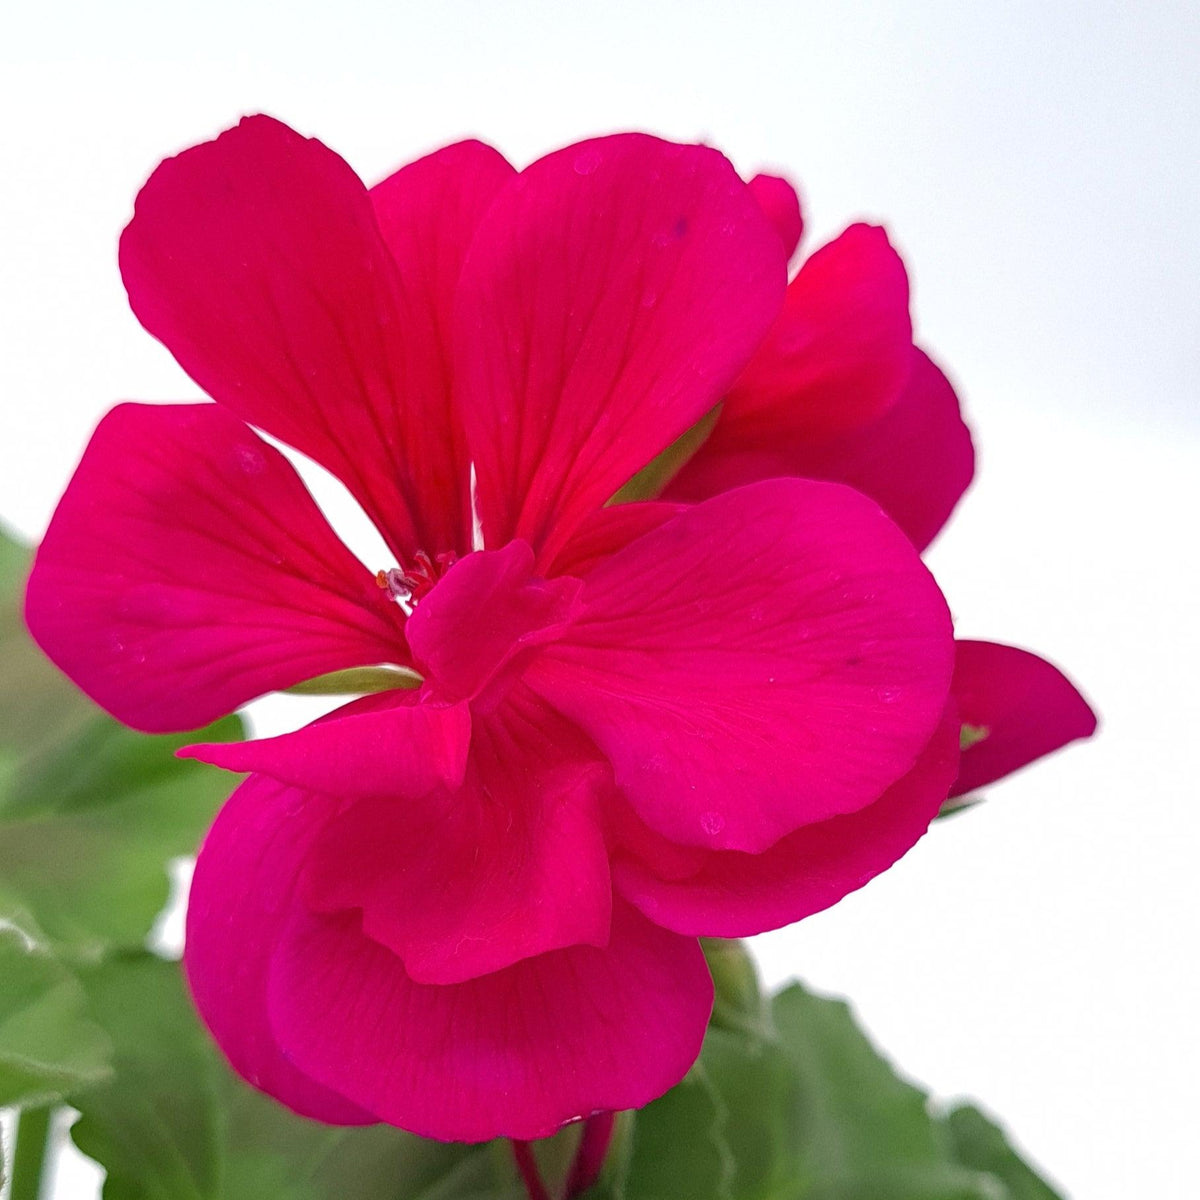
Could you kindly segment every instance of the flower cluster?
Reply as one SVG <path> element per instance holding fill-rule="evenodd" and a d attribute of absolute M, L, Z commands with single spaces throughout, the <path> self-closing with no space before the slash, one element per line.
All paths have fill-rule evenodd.
<path fill-rule="evenodd" d="M 133 311 L 216 403 L 118 406 L 100 424 L 52 520 L 28 585 L 27 622 L 47 654 L 105 709 L 143 731 L 191 730 L 265 693 L 350 668 L 392 666 L 391 682 L 289 735 L 187 752 L 248 776 L 223 808 L 199 855 L 189 906 L 185 966 L 198 1009 L 237 1071 L 299 1112 L 333 1123 L 384 1121 L 440 1139 L 535 1138 L 580 1115 L 641 1106 L 677 1082 L 698 1055 L 713 994 L 698 937 L 754 935 L 823 909 L 885 869 L 916 842 L 945 801 L 1093 729 L 1089 708 L 1056 669 L 1022 650 L 954 640 L 947 605 L 920 557 L 972 477 L 973 449 L 951 384 L 913 341 L 905 270 L 881 229 L 857 224 L 787 273 L 802 230 L 796 193 L 780 178 L 741 179 L 716 150 L 629 133 L 568 146 L 520 172 L 478 141 L 447 146 L 369 189 L 326 147 L 261 116 L 161 164 L 143 189 L 119 252 Z M 314 459 L 342 480 L 381 532 L 394 561 L 362 565 L 329 528 L 289 462 L 255 427 Z"/>

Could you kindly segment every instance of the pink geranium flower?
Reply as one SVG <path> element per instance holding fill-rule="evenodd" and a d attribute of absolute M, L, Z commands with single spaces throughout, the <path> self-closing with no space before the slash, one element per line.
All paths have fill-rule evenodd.
<path fill-rule="evenodd" d="M 263 117 L 164 163 L 145 186 L 120 251 L 132 308 L 217 404 L 118 407 L 101 422 L 49 527 L 28 586 L 27 619 L 40 645 L 96 701 L 141 730 L 192 729 L 266 692 L 345 668 L 389 663 L 420 674 L 420 687 L 372 693 L 287 736 L 190 752 L 251 776 L 235 791 L 201 848 L 190 902 L 185 966 L 199 1010 L 236 1069 L 298 1111 L 331 1122 L 387 1121 L 440 1139 L 537 1138 L 579 1114 L 641 1106 L 680 1079 L 700 1048 L 713 994 L 697 936 L 753 934 L 820 910 L 887 867 L 919 838 L 951 788 L 958 766 L 959 721 L 949 697 L 955 656 L 947 607 L 911 541 L 869 498 L 792 461 L 699 484 L 706 448 L 660 501 L 605 507 L 622 484 L 725 399 L 713 447 L 771 347 L 794 305 L 785 265 L 800 215 L 781 180 L 743 184 L 718 152 L 629 134 L 572 145 L 517 174 L 494 150 L 469 141 L 417 161 L 369 191 L 331 150 Z M 338 475 L 376 524 L 395 558 L 373 575 L 331 532 L 288 461 L 250 427 L 285 441 Z M 911 356 L 887 376 L 894 400 L 855 399 L 858 429 L 896 409 L 927 368 Z"/>

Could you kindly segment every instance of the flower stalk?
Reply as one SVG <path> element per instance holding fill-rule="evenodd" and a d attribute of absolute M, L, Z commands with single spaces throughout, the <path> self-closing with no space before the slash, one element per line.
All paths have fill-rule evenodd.
<path fill-rule="evenodd" d="M 41 1200 L 43 1193 L 43 1178 L 48 1158 L 48 1147 L 53 1106 L 25 1109 L 18 1114 L 12 1170 L 10 1200 Z"/>
<path fill-rule="evenodd" d="M 539 1167 L 530 1142 L 514 1139 L 510 1141 L 515 1162 L 529 1200 L 550 1200 L 550 1195 L 542 1179 Z"/>
<path fill-rule="evenodd" d="M 594 1115 L 585 1122 L 582 1136 L 567 1181 L 564 1200 L 571 1200 L 586 1193 L 599 1179 L 613 1136 L 616 1114 L 612 1112 L 603 1112 Z"/>

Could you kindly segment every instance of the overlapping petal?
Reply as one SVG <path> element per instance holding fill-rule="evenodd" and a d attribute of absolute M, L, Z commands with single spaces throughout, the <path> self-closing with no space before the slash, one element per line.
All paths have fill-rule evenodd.
<path fill-rule="evenodd" d="M 645 501 L 610 505 L 598 510 L 585 519 L 553 564 L 553 573 L 580 577 L 616 551 L 684 511 L 686 505 L 659 501 Z"/>
<path fill-rule="evenodd" d="M 907 277 L 904 266 L 881 228 L 857 223 L 812 255 L 789 285 L 782 313 L 725 400 L 713 432 L 666 490 L 669 499 L 697 500 L 755 480 L 793 473 L 792 457 L 804 454 L 812 442 L 846 434 L 875 420 L 897 402 L 912 369 L 912 334 Z"/>
<path fill-rule="evenodd" d="M 787 925 L 828 907 L 887 869 L 918 841 L 946 798 L 958 767 L 959 721 L 951 710 L 911 770 L 867 808 L 805 826 L 757 855 L 734 851 L 682 851 L 628 817 L 626 843 L 614 860 L 614 886 L 657 924 L 678 932 L 724 937 L 744 937 Z"/>
<path fill-rule="evenodd" d="M 494 712 L 477 717 L 466 778 L 458 788 L 441 788 L 413 803 L 393 797 L 355 804 L 333 822 L 315 853 L 306 884 L 309 903 L 320 911 L 362 910 L 365 934 L 399 954 L 409 978 L 423 984 L 455 984 L 550 950 L 583 944 L 605 946 L 610 932 L 610 876 L 601 805 L 611 784 L 607 766 L 583 736 L 521 688 Z"/>
<path fill-rule="evenodd" d="M 869 425 L 840 436 L 812 440 L 790 457 L 789 470 L 807 477 L 846 483 L 874 498 L 922 551 L 944 526 L 974 476 L 975 449 L 954 390 L 942 371 L 924 352 L 914 347 L 912 373 L 898 400 L 883 415 Z"/>
<path fill-rule="evenodd" d="M 237 415 L 297 448 L 328 468 L 350 488 L 399 556 L 469 548 L 471 528 L 466 476 L 452 480 L 456 464 L 454 432 L 446 427 L 446 379 L 436 313 L 423 259 L 410 289 L 383 238 L 368 191 L 343 160 L 319 142 L 302 137 L 269 117 L 252 117 L 217 138 L 163 162 L 144 187 L 120 246 L 121 268 L 133 311 L 205 391 Z M 447 240 L 466 241 L 469 214 L 436 196 L 404 194 L 435 188 L 426 170 L 389 188 L 387 207 L 433 210 L 450 226 Z M 469 163 L 461 169 L 474 195 Z M 432 213 L 424 234 L 435 236 Z"/>
<path fill-rule="evenodd" d="M 418 799 L 438 787 L 456 788 L 463 782 L 471 738 L 471 714 L 466 704 L 443 704 L 415 691 L 394 690 L 358 698 L 299 730 L 274 737 L 233 743 L 206 743 L 189 746 L 179 753 L 236 772 L 260 772 L 286 784 L 347 798 Z"/>
<path fill-rule="evenodd" d="M 97 429 L 43 539 L 27 589 L 26 614 L 31 631 L 50 658 L 99 703 L 126 723 L 149 732 L 196 728 L 263 694 L 327 672 L 365 664 L 400 661 L 405 654 L 400 610 L 385 602 L 372 577 L 334 535 L 287 460 L 239 421 L 214 404 L 156 406 L 125 404 L 108 413 Z"/>
<path fill-rule="evenodd" d="M 912 767 L 938 724 L 947 699 L 953 661 L 950 621 L 943 598 L 908 540 L 866 497 L 838 485 L 783 478 L 735 490 L 682 513 L 597 565 L 584 579 L 584 612 L 558 642 L 544 649 L 527 670 L 526 681 L 590 735 L 614 765 L 618 785 L 646 824 L 679 843 L 756 852 L 803 825 L 863 808 Z"/>
<path fill-rule="evenodd" d="M 384 1120 L 423 1135 L 448 1140 L 480 1141 L 500 1136 L 530 1139 L 548 1135 L 574 1117 L 643 1106 L 679 1081 L 698 1055 L 712 1004 L 712 983 L 697 941 L 656 927 L 628 905 L 615 905 L 608 946 L 578 946 L 530 958 L 508 968 L 456 985 L 419 985 L 410 980 L 397 956 L 364 934 L 355 915 L 296 915 L 273 960 L 269 993 L 272 1029 L 296 1067 L 342 1092 Z"/>
<path fill-rule="evenodd" d="M 720 400 L 779 311 L 786 280 L 781 242 L 745 185 L 721 155 L 706 147 L 673 145 L 645 135 L 627 134 L 581 143 L 538 160 L 501 192 L 482 221 L 462 272 L 456 311 L 454 384 L 477 472 L 479 505 L 486 545 L 494 548 L 517 536 L 533 544 L 543 569 L 581 521 Z"/>
<path fill-rule="evenodd" d="M 441 149 L 403 167 L 369 190 L 382 235 L 396 263 L 404 300 L 406 352 L 423 354 L 424 385 L 429 389 L 419 409 L 422 445 L 420 462 L 406 465 L 420 467 L 419 488 L 434 502 L 423 516 L 430 540 L 425 550 L 468 550 L 471 524 L 470 461 L 463 425 L 453 403 L 451 371 L 453 356 L 451 336 L 454 299 L 463 262 L 479 222 L 503 187 L 516 175 L 514 169 L 495 149 L 475 140 L 467 140 Z"/>
<path fill-rule="evenodd" d="M 899 398 L 880 417 L 863 426 L 836 433 L 816 433 L 798 440 L 764 438 L 759 444 L 702 448 L 696 460 L 684 467 L 683 478 L 670 492 L 713 492 L 754 479 L 788 475 L 846 483 L 876 500 L 908 535 L 919 550 L 925 549 L 945 524 L 973 477 L 975 457 L 971 434 L 962 417 L 958 398 L 944 374 L 923 351 L 911 348 L 912 370 Z"/>
<path fill-rule="evenodd" d="M 474 699 L 489 685 L 498 686 L 497 676 L 525 652 L 562 634 L 578 610 L 579 581 L 567 576 L 546 580 L 533 575 L 534 554 L 528 543 L 517 540 L 499 550 L 476 552 L 454 565 L 430 595 L 422 601 L 407 624 L 408 641 L 419 664 L 428 674 L 431 687 L 437 695 L 451 700 Z"/>
<path fill-rule="evenodd" d="M 995 781 L 1072 742 L 1093 735 L 1098 721 L 1084 697 L 1057 667 L 1034 654 L 1013 646 L 970 640 L 958 642 L 952 691 L 968 734 L 959 773 L 952 792 L 961 795 Z"/>
<path fill-rule="evenodd" d="M 189 898 L 184 966 L 189 986 L 202 1018 L 235 1069 L 249 1081 L 303 1115 L 332 1124 L 366 1124 L 379 1119 L 306 1075 L 281 1051 L 270 1028 L 267 1010 L 267 976 L 283 927 L 295 910 L 300 870 L 339 802 L 331 798 L 308 794 L 256 775 L 242 784 L 225 805 L 205 839 L 197 861 Z"/>
<path fill-rule="evenodd" d="M 786 255 L 790 260 L 798 247 L 803 231 L 803 221 L 799 196 L 791 183 L 783 177 L 760 173 L 749 181 L 748 186 L 755 199 L 773 225 L 783 244 Z"/>

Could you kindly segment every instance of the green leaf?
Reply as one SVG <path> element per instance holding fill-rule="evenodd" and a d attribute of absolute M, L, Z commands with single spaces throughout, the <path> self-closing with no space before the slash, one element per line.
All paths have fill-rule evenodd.
<path fill-rule="evenodd" d="M 701 1058 L 681 1084 L 634 1116 L 627 1163 L 621 1177 L 611 1184 L 607 1193 L 628 1200 L 742 1200 L 793 1195 L 788 1183 L 796 1179 L 797 1165 L 793 1132 L 798 1101 L 795 1081 L 773 1043 L 760 1037 L 713 1027 L 707 1034 Z"/>
<path fill-rule="evenodd" d="M 301 1118 L 249 1087 L 231 1072 L 200 1025 L 183 988 L 178 965 L 142 953 L 120 957 L 80 970 L 92 1014 L 113 1040 L 114 1072 L 110 1078 L 69 1098 L 82 1115 L 71 1131 L 77 1147 L 107 1169 L 104 1200 L 398 1200 L 516 1200 L 523 1196 L 505 1146 L 448 1145 L 421 1139 L 388 1127 L 343 1128 L 326 1126 Z"/>
<path fill-rule="evenodd" d="M 897 1077 L 855 1025 L 845 1005 L 792 987 L 775 1000 L 776 1036 L 710 1028 L 699 1062 L 680 1085 L 638 1114 L 625 1114 L 612 1168 L 589 1200 L 1058 1200 L 975 1109 L 959 1109 L 943 1120 L 931 1117 L 925 1093 Z M 105 1200 L 329 1200 L 523 1200 L 506 1145 L 443 1146 L 384 1127 L 342 1129 L 325 1127 L 295 1116 L 234 1077 L 195 1018 L 176 965 L 138 953 L 80 969 L 92 1016 L 113 1041 L 113 1074 L 67 1097 L 83 1114 L 72 1132 L 78 1146 L 108 1170 Z M 577 1129 L 537 1147 L 550 1188 L 565 1176 Z"/>
<path fill-rule="evenodd" d="M 230 775 L 194 761 L 175 759 L 174 751 L 191 742 L 233 740 L 244 736 L 240 720 L 232 716 L 194 733 L 152 737 L 125 729 L 88 700 L 47 661 L 26 632 L 20 607 L 29 554 L 0 533 L 0 844 L 0 918 L 77 954 L 94 955 L 111 946 L 140 946 L 169 896 L 168 860 L 191 853 L 235 781 Z"/>
<path fill-rule="evenodd" d="M 996 1180 L 961 1167 L 947 1155 L 944 1141 L 929 1113 L 927 1094 L 899 1077 L 858 1028 L 846 1003 L 812 994 L 796 984 L 776 996 L 773 1009 L 781 1045 L 796 1074 L 801 1096 L 796 1128 L 804 1187 L 798 1194 L 813 1200 L 976 1200 L 1005 1200 L 1007 1193 Z"/>
<path fill-rule="evenodd" d="M 627 1166 L 617 1193 L 624 1200 L 667 1200 L 675 1196 L 687 1196 L 693 1200 L 713 1200 L 730 1197 L 734 1167 L 733 1155 L 724 1134 L 725 1106 L 702 1061 L 694 1066 L 684 1081 L 635 1116 Z M 708 1037 L 721 1036 L 712 1030 Z"/>
<path fill-rule="evenodd" d="M 989 1173 L 1004 1183 L 1012 1200 L 1062 1200 L 1061 1196 L 1040 1177 L 1015 1152 L 1002 1129 L 974 1105 L 965 1104 L 952 1109 L 941 1122 L 951 1144 L 954 1157 L 963 1165 Z"/>
<path fill-rule="evenodd" d="M 0 1075 L 0 1105 L 33 1106 L 50 1102 L 69 1092 L 105 1078 L 109 1071 L 110 1043 L 101 1029 L 87 1017 L 84 991 L 67 969 L 44 951 L 29 944 L 18 930 L 0 929 Z"/>
<path fill-rule="evenodd" d="M 632 1117 L 628 1148 L 588 1200 L 880 1200 L 1060 1200 L 1016 1155 L 1000 1132 L 974 1109 L 959 1108 L 944 1119 L 932 1115 L 927 1093 L 899 1077 L 861 1032 L 844 1002 L 815 995 L 794 984 L 774 998 L 769 1020 L 760 1026 L 710 1027 L 699 1061 L 680 1086 Z"/>

